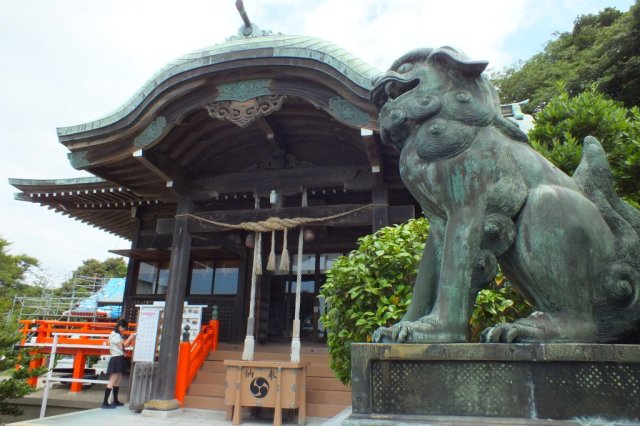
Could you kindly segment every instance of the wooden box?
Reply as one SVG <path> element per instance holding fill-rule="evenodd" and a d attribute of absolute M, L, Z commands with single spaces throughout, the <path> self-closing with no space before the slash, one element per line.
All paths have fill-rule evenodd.
<path fill-rule="evenodd" d="M 265 407 L 274 408 L 274 425 L 282 425 L 282 409 L 298 409 L 298 424 L 304 424 L 306 420 L 305 411 L 305 389 L 306 363 L 296 363 L 277 361 L 249 361 L 227 360 L 223 362 L 227 369 L 226 378 L 225 404 L 233 409 L 232 420 L 233 424 L 239 424 L 241 415 L 242 407 Z"/>

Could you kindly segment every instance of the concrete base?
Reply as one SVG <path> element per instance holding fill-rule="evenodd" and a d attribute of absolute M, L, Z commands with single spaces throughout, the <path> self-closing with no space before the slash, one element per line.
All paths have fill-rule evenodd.
<path fill-rule="evenodd" d="M 168 400 L 162 400 L 156 399 L 158 400 L 150 400 L 144 404 L 144 411 L 158 411 L 162 412 L 171 411 L 176 411 L 181 409 L 181 405 L 176 399 Z"/>
<path fill-rule="evenodd" d="M 617 423 L 613 424 L 596 419 L 592 421 L 588 419 L 584 419 L 580 421 L 560 420 L 548 420 L 520 419 L 496 417 L 447 416 L 401 416 L 397 415 L 391 416 L 366 416 L 360 417 L 352 415 L 342 422 L 340 426 L 454 426 L 562 426 L 638 426 L 634 423 Z"/>
<path fill-rule="evenodd" d="M 176 417 L 182 414 L 184 410 L 182 407 L 177 409 L 160 411 L 160 410 L 145 409 L 141 411 L 142 416 L 148 417 L 159 418 L 169 418 Z"/>
<path fill-rule="evenodd" d="M 463 416 L 480 418 L 539 419 L 567 420 L 581 418 L 597 418 L 615 421 L 638 421 L 640 417 L 640 345 L 555 344 L 352 344 L 352 392 L 353 414 L 345 424 L 378 424 L 419 421 L 416 416 Z"/>

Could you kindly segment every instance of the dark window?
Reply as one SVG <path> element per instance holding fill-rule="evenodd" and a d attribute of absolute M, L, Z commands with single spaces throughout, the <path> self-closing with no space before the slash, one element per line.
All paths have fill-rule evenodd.
<path fill-rule="evenodd" d="M 312 276 L 305 276 L 303 275 L 301 279 L 301 293 L 311 293 L 311 294 L 315 293 L 315 281 Z M 296 293 L 297 281 L 295 275 L 292 280 L 289 284 L 289 293 Z"/>
<path fill-rule="evenodd" d="M 155 283 L 157 278 L 157 262 L 140 262 L 138 265 L 138 270 L 136 284 L 136 294 L 154 294 Z"/>
<path fill-rule="evenodd" d="M 236 295 L 238 290 L 239 268 L 239 260 L 192 260 L 191 264 L 189 294 L 192 295 Z"/>
<path fill-rule="evenodd" d="M 165 294 L 168 285 L 169 265 L 169 261 L 164 260 L 162 261 L 139 261 L 136 280 L 136 294 Z"/>
<path fill-rule="evenodd" d="M 203 261 L 197 260 L 191 261 L 191 270 L 190 293 L 192 295 L 210 295 L 213 287 L 214 270 L 214 262 L 210 260 Z"/>
<path fill-rule="evenodd" d="M 239 261 L 235 260 L 225 260 L 221 261 L 217 261 L 216 264 L 213 295 L 233 295 L 237 294 L 239 273 Z"/>

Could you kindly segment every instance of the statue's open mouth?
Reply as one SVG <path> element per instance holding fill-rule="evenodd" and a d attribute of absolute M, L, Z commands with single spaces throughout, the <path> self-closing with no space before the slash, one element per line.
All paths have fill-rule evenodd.
<path fill-rule="evenodd" d="M 380 110 L 385 103 L 390 99 L 393 100 L 413 89 L 419 85 L 420 81 L 419 79 L 405 79 L 399 76 L 391 74 L 387 74 L 379 80 L 374 82 L 374 88 L 372 89 L 370 99 L 376 106 Z"/>

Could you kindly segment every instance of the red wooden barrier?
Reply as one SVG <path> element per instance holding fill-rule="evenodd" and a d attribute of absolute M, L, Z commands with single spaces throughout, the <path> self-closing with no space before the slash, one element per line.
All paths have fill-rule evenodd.
<path fill-rule="evenodd" d="M 208 324 L 203 326 L 201 331 L 191 343 L 187 342 L 181 342 L 179 352 L 175 394 L 176 399 L 184 406 L 184 398 L 189 387 L 210 352 L 217 350 L 219 335 L 219 320 L 211 320 Z"/>

